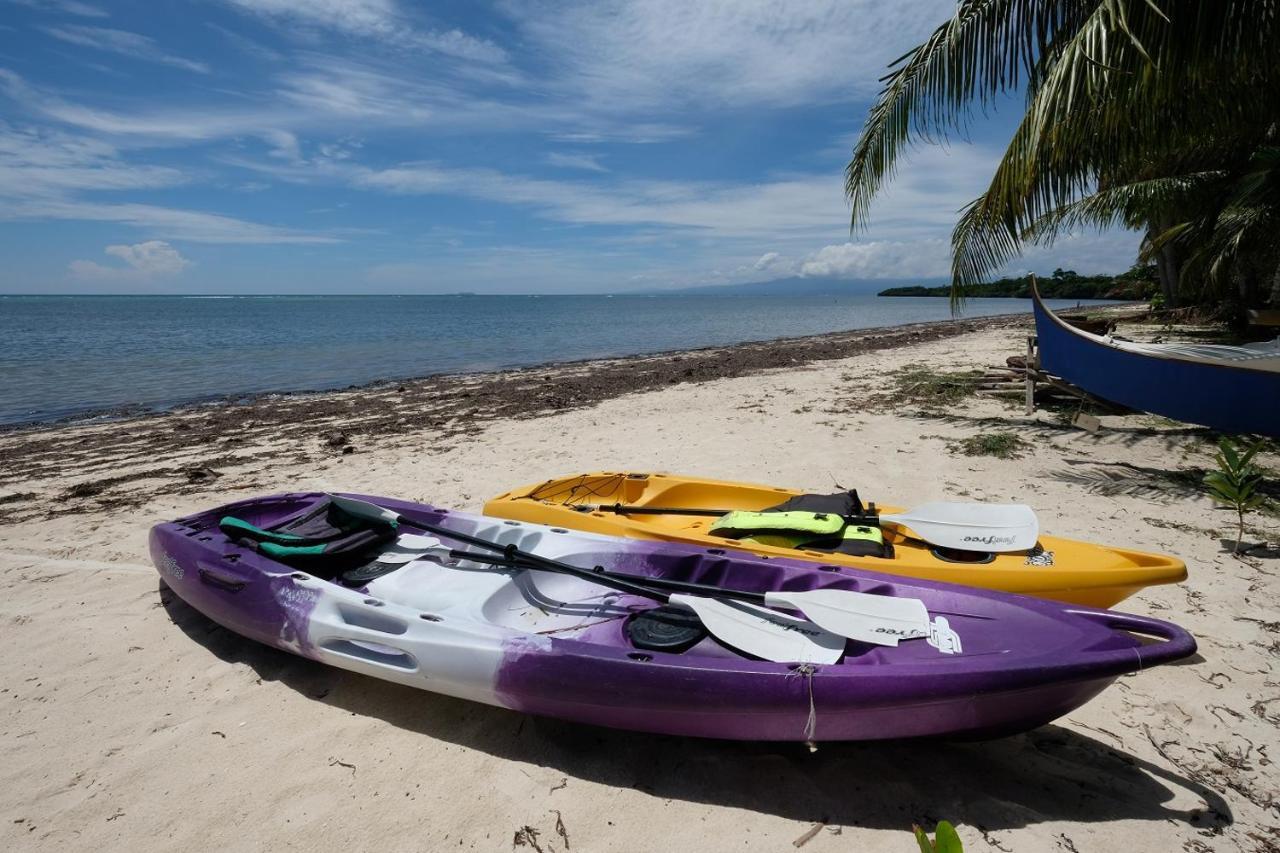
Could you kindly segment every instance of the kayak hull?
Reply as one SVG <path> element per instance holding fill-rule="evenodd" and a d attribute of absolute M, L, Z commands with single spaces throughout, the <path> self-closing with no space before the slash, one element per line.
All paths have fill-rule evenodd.
<path fill-rule="evenodd" d="M 895 552 L 891 558 L 846 555 L 744 543 L 706 533 L 713 516 L 619 514 L 604 508 L 616 503 L 642 507 L 759 510 L 774 506 L 802 492 L 769 486 L 648 472 L 597 472 L 558 478 L 514 489 L 490 500 L 483 509 L 486 515 L 567 527 L 588 532 L 709 547 L 734 547 L 771 557 L 796 558 L 849 569 L 867 570 L 1022 594 L 1094 607 L 1109 608 L 1147 586 L 1180 582 L 1186 578 L 1186 565 L 1175 557 L 1042 535 L 1037 555 L 1021 552 L 984 555 L 986 561 L 969 563 L 949 561 L 930 546 L 888 530 Z M 884 513 L 901 512 L 899 507 L 879 506 Z M 601 507 L 594 511 L 584 511 L 584 506 Z"/>
<path fill-rule="evenodd" d="M 587 724 L 675 735 L 754 740 L 809 741 L 1002 734 L 1041 725 L 1085 703 L 1120 675 L 1187 656 L 1196 648 L 1191 635 L 1168 623 L 1032 599 L 879 575 L 824 572 L 807 563 L 599 536 L 451 512 L 405 502 L 361 496 L 413 519 L 501 541 L 582 566 L 601 565 L 626 573 L 760 589 L 804 590 L 830 587 L 921 600 L 932 614 L 945 614 L 965 643 L 961 654 L 943 654 L 920 639 L 889 648 L 850 642 L 840 664 L 805 666 L 750 659 L 709 639 L 681 654 L 636 649 L 624 630 L 628 617 L 654 603 L 562 574 L 489 568 L 464 560 L 455 565 L 421 558 L 355 589 L 291 568 L 225 538 L 216 524 L 226 514 L 263 527 L 304 512 L 324 495 L 301 493 L 241 502 L 154 527 L 150 539 L 152 557 L 167 586 L 195 609 L 236 633 L 304 657 L 409 686 L 520 711 Z"/>

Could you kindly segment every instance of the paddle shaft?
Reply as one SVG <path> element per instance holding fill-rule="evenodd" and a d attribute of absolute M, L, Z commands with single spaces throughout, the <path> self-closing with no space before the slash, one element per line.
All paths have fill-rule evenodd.
<path fill-rule="evenodd" d="M 574 508 L 581 512 L 606 511 L 622 515 L 670 515 L 703 517 L 728 515 L 733 510 L 671 507 L 654 507 L 618 504 L 611 505 L 580 505 Z M 842 516 L 849 524 L 877 526 L 881 521 L 878 515 L 863 514 L 859 515 Z"/>
<path fill-rule="evenodd" d="M 602 578 L 650 587 L 659 590 L 690 593 L 731 599 L 761 605 L 765 603 L 765 594 L 741 590 L 727 589 L 707 584 L 661 578 L 644 577 L 607 571 L 600 567 L 588 570 L 575 567 L 580 572 L 585 572 L 589 579 L 598 582 Z M 526 552 L 513 559 L 502 557 L 481 555 L 470 552 L 454 550 L 449 556 L 487 564 L 526 569 L 541 569 L 545 567 L 524 559 Z"/>
<path fill-rule="evenodd" d="M 459 532 L 443 526 L 409 520 L 402 517 L 398 519 L 400 524 L 448 538 L 503 555 L 503 562 L 515 565 L 517 559 L 528 568 L 537 568 L 571 575 L 622 591 L 664 602 L 669 601 L 669 596 L 648 585 L 638 584 L 624 576 L 617 577 L 554 560 L 524 551 L 513 545 L 502 545 L 482 538 Z M 479 556 L 458 551 L 457 554 L 472 559 Z"/>

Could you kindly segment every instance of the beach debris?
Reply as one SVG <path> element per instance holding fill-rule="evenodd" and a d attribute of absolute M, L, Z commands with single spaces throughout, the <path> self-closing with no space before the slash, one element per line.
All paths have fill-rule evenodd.
<path fill-rule="evenodd" d="M 193 484 L 197 484 L 210 482 L 220 477 L 220 473 L 205 465 L 196 465 L 185 468 L 181 471 L 189 483 Z"/>
<path fill-rule="evenodd" d="M 537 853 L 546 853 L 538 842 L 539 831 L 535 828 L 526 824 L 514 833 L 512 845 L 513 849 L 517 847 L 531 847 Z"/>
<path fill-rule="evenodd" d="M 567 831 L 562 818 L 561 812 L 557 810 L 552 810 L 556 816 L 555 831 L 560 836 L 564 843 L 565 850 L 569 850 L 571 845 L 569 839 Z"/>
<path fill-rule="evenodd" d="M 356 773 L 356 767 L 354 764 L 348 763 L 334 757 L 330 757 L 328 767 L 338 766 L 352 770 L 353 777 Z"/>
<path fill-rule="evenodd" d="M 799 848 L 804 846 L 821 832 L 826 824 L 819 822 L 813 824 L 807 831 L 791 842 L 795 848 Z"/>
<path fill-rule="evenodd" d="M 1280 696 L 1270 698 L 1257 701 L 1250 707 L 1251 712 L 1257 717 L 1273 725 L 1280 725 L 1280 713 L 1275 714 L 1269 713 L 1269 707 L 1271 703 L 1280 702 Z"/>
<path fill-rule="evenodd" d="M 349 455 L 354 453 L 356 449 L 354 445 L 349 444 L 342 447 L 341 452 L 344 455 Z"/>
<path fill-rule="evenodd" d="M 321 434 L 320 438 L 323 445 L 329 448 L 334 449 L 341 448 L 349 444 L 350 440 L 347 434 L 341 430 L 337 429 L 328 430 Z"/>
<path fill-rule="evenodd" d="M 1013 432 L 996 432 L 994 433 L 981 433 L 954 441 L 948 443 L 947 448 L 953 454 L 957 453 L 967 456 L 991 456 L 1002 459 L 1018 459 L 1031 449 L 1031 445 Z"/>
<path fill-rule="evenodd" d="M 1100 419 L 1083 411 L 1079 411 L 1072 419 L 1071 424 L 1090 433 L 1095 433 L 1100 429 L 1101 423 Z"/>
<path fill-rule="evenodd" d="M 915 403 L 931 408 L 953 407 L 974 394 L 983 375 L 981 370 L 939 371 L 921 363 L 911 363 L 895 371 L 891 376 L 894 386 L 892 391 L 876 402 L 892 404 Z"/>
<path fill-rule="evenodd" d="M 104 481 L 89 481 L 76 484 L 65 490 L 58 498 L 63 501 L 71 499 L 90 497 L 99 493 L 106 487 Z"/>

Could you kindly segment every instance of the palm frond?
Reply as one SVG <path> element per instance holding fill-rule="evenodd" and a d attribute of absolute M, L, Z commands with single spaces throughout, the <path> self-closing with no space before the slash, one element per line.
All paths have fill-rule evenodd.
<path fill-rule="evenodd" d="M 1260 141 L 1274 137 L 1280 106 L 1280 66 L 1274 46 L 1280 34 L 1280 0 L 959 0 L 954 16 L 894 66 L 869 114 L 845 174 L 853 229 L 865 227 L 872 198 L 892 174 L 900 156 L 917 138 L 928 140 L 965 128 L 975 109 L 991 106 L 1000 95 L 1026 86 L 1027 108 L 984 193 L 964 209 L 953 233 L 953 298 L 1009 262 L 1027 240 L 1046 240 L 1087 223 L 1183 223 L 1196 219 L 1195 205 L 1213 205 L 1198 194 L 1208 175 L 1247 158 Z M 1268 185 L 1260 174 L 1236 178 L 1238 192 L 1260 192 Z M 1180 241 L 1203 235 L 1203 227 L 1179 229 Z M 1242 247 L 1249 241 L 1240 236 L 1222 245 Z"/>

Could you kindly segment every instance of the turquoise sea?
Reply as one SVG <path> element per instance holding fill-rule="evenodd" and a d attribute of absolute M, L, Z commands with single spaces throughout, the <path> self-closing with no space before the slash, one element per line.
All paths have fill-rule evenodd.
<path fill-rule="evenodd" d="M 600 357 L 647 353 L 950 318 L 947 300 L 852 295 L 779 297 L 655 296 L 281 296 L 250 297 L 0 296 L 0 425 L 170 407 L 181 403 L 274 391 L 322 390 L 441 373 L 480 371 Z M 969 302 L 965 317 L 1031 311 L 1027 300 L 987 299 Z"/>

